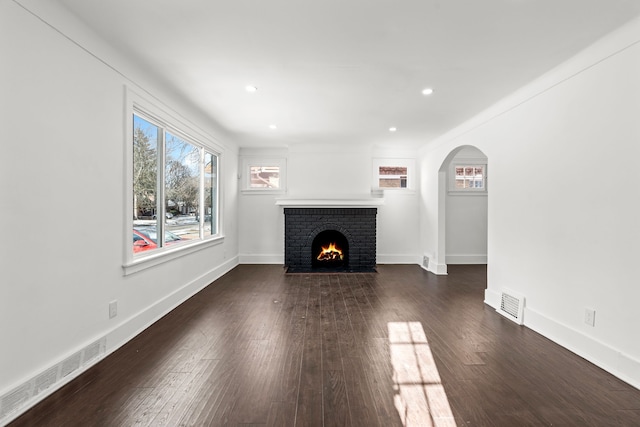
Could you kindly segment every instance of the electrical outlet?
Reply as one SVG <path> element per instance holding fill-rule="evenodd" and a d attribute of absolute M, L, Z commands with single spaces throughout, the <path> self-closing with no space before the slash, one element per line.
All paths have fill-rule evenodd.
<path fill-rule="evenodd" d="M 110 319 L 116 317 L 117 315 L 117 300 L 116 300 L 109 302 L 109 317 Z"/>
<path fill-rule="evenodd" d="M 590 326 L 595 326 L 595 309 L 585 308 L 585 315 L 584 319 L 585 323 L 589 325 Z"/>

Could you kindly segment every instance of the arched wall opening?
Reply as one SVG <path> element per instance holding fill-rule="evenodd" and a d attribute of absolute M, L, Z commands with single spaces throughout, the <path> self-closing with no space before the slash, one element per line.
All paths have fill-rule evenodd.
<path fill-rule="evenodd" d="M 488 158 L 482 151 L 473 146 L 465 145 L 456 148 L 450 152 L 441 164 L 438 175 L 438 259 L 445 259 L 445 264 L 487 264 L 488 216 Z"/>

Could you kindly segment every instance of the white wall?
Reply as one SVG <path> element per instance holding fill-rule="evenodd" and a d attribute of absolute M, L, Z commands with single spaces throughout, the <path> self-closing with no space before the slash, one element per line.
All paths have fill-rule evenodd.
<path fill-rule="evenodd" d="M 284 218 L 283 209 L 275 204 L 277 198 L 320 199 L 362 199 L 371 198 L 373 157 L 397 158 L 417 157 L 417 151 L 395 150 L 391 152 L 364 145 L 341 144 L 335 142 L 322 145 L 298 144 L 289 147 L 287 154 L 287 193 L 279 195 L 240 194 L 240 260 L 244 263 L 284 263 Z M 417 263 L 419 258 L 419 242 L 417 230 L 419 221 L 418 192 L 385 191 L 384 204 L 378 208 L 377 263 Z"/>
<path fill-rule="evenodd" d="M 245 147 L 240 149 L 240 155 L 238 181 L 240 186 L 239 205 L 239 230 L 240 262 L 247 264 L 284 264 L 284 217 L 282 208 L 275 205 L 276 199 L 286 197 L 288 153 L 287 148 L 251 148 Z M 284 180 L 281 175 L 281 193 L 250 191 L 245 191 L 249 181 L 248 171 L 244 170 L 254 161 L 265 161 L 268 160 L 281 160 L 284 167 Z"/>
<path fill-rule="evenodd" d="M 450 162 L 444 166 L 447 173 L 447 183 L 445 224 L 446 264 L 487 264 L 487 228 L 488 222 L 487 215 L 488 209 L 487 200 L 488 192 L 472 192 L 450 191 L 454 178 L 450 165 L 465 164 L 487 163 L 487 159 L 482 152 L 473 147 L 464 147 L 459 150 Z"/>
<path fill-rule="evenodd" d="M 637 224 L 637 212 L 640 205 L 637 189 L 631 184 L 638 180 L 633 163 L 640 155 L 640 43 L 640 21 L 636 20 L 607 37 L 569 61 L 425 148 L 421 162 L 423 168 L 422 239 L 423 248 L 441 262 L 438 222 L 439 206 L 437 169 L 452 150 L 461 145 L 474 145 L 486 154 L 490 163 L 490 196 L 488 200 L 488 287 L 485 301 L 496 307 L 500 290 L 507 287 L 526 296 L 525 325 L 540 332 L 638 387 L 640 383 L 640 340 L 636 339 L 640 318 L 636 316 L 640 293 L 635 266 L 640 254 L 640 228 Z M 586 307 L 596 309 L 596 327 L 587 326 L 583 320 Z"/>
<path fill-rule="evenodd" d="M 1 217 L 3 243 L 0 247 L 0 344 L 0 397 L 89 344 L 102 339 L 107 353 L 116 348 L 177 304 L 237 264 L 237 150 L 223 133 L 182 100 L 164 91 L 150 78 L 96 39 L 70 16 L 43 1 L 35 11 L 59 30 L 55 30 L 13 2 L 0 2 L 0 50 L 2 54 L 0 112 L 2 118 Z M 128 276 L 123 275 L 123 239 L 129 238 L 124 229 L 125 206 L 123 161 L 124 151 L 125 85 L 162 100 L 224 147 L 222 170 L 222 195 L 226 237 L 222 243 Z M 118 300 L 118 316 L 110 320 L 108 316 L 108 302 Z"/>

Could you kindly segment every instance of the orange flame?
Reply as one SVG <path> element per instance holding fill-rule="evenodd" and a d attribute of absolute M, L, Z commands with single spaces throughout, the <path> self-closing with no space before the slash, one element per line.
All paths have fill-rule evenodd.
<path fill-rule="evenodd" d="M 321 251 L 317 258 L 319 260 L 326 261 L 339 260 L 343 260 L 343 254 L 341 249 L 336 246 L 335 242 L 331 242 L 328 247 L 322 246 Z"/>

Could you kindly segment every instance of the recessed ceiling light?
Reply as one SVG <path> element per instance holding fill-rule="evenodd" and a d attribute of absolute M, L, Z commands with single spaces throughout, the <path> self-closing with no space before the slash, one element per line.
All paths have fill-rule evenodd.
<path fill-rule="evenodd" d="M 391 132 L 396 132 L 397 130 L 397 128 L 395 127 L 390 127 L 389 130 Z"/>
<path fill-rule="evenodd" d="M 276 130 L 277 129 L 277 125 L 273 124 L 269 125 L 269 128 L 273 130 Z"/>
<path fill-rule="evenodd" d="M 247 92 L 255 92 L 257 91 L 257 87 L 256 87 L 252 85 L 247 85 L 245 88 Z"/>
<path fill-rule="evenodd" d="M 422 90 L 422 94 L 425 95 L 430 95 L 435 91 L 431 88 L 426 88 Z"/>

